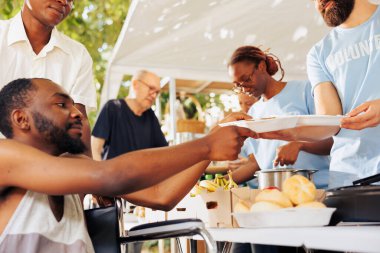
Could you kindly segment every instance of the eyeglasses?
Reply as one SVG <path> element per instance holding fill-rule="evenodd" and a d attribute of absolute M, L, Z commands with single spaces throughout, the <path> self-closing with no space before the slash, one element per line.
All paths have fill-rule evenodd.
<path fill-rule="evenodd" d="M 244 91 L 244 89 L 247 83 L 251 83 L 252 81 L 253 76 L 255 72 L 256 69 L 255 66 L 252 72 L 247 79 L 241 82 L 234 81 L 233 83 L 234 87 L 232 88 L 233 92 L 235 92 L 237 94 L 244 93 L 242 94 L 250 95 L 250 93 Z"/>
<path fill-rule="evenodd" d="M 160 89 L 158 89 L 155 87 L 154 87 L 151 85 L 141 80 L 137 80 L 146 86 L 148 89 L 149 87 L 149 92 L 152 93 L 154 93 L 156 96 L 159 95 L 160 91 Z"/>

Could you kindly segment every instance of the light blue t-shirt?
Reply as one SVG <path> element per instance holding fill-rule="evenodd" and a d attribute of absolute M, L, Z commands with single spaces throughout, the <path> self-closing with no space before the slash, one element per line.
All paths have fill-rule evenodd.
<path fill-rule="evenodd" d="M 314 102 L 311 93 L 311 87 L 309 81 L 289 81 L 280 93 L 265 102 L 262 98 L 251 107 L 248 114 L 254 118 L 269 117 L 275 115 L 305 115 L 314 114 Z M 288 142 L 279 140 L 253 139 L 248 139 L 245 143 L 248 147 L 249 153 L 254 155 L 261 170 L 273 169 L 273 161 L 276 155 L 276 151 L 277 147 L 287 144 Z M 314 176 L 314 182 L 318 188 L 323 188 L 327 187 L 328 183 L 329 156 L 323 156 L 311 154 L 306 152 L 300 151 L 297 161 L 292 167 L 300 169 L 318 169 L 318 172 Z"/>
<path fill-rule="evenodd" d="M 343 113 L 347 113 L 364 102 L 380 98 L 380 7 L 376 11 L 368 21 L 354 28 L 344 29 L 338 27 L 334 29 L 311 49 L 308 55 L 307 60 L 308 75 L 313 89 L 320 83 L 328 81 L 334 84 L 342 101 Z M 340 172 L 335 178 L 334 183 L 339 186 L 352 184 L 353 179 L 366 177 L 380 172 L 380 126 L 372 128 L 368 128 L 360 131 L 343 129 L 334 137 L 334 144 L 331 153 L 331 158 L 330 171 Z"/>
<path fill-rule="evenodd" d="M 250 153 L 249 154 L 249 149 L 248 145 L 245 144 L 248 142 L 248 139 L 246 139 L 241 149 L 240 156 L 242 156 L 244 158 L 248 158 L 248 157 Z"/>

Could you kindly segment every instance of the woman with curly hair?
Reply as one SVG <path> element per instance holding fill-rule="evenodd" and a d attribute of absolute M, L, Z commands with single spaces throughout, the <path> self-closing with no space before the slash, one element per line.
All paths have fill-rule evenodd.
<path fill-rule="evenodd" d="M 303 115 L 314 114 L 314 105 L 309 81 L 282 81 L 285 73 L 280 61 L 276 56 L 255 46 L 242 46 L 235 50 L 231 57 L 229 64 L 229 72 L 233 80 L 234 88 L 235 93 L 241 93 L 260 98 L 250 109 L 248 114 L 254 118 L 260 118 L 284 115 Z M 277 140 L 257 139 L 250 139 L 245 142 L 250 154 L 250 162 L 244 166 L 235 171 L 233 175 L 236 182 L 240 183 L 251 179 L 257 170 L 267 170 L 279 165 L 291 165 L 296 168 L 307 169 L 316 169 L 320 170 L 315 174 L 315 182 L 318 188 L 325 188 L 328 184 L 329 155 L 332 144 L 332 138 L 319 142 L 289 142 Z M 276 80 L 273 76 L 280 71 L 279 80 Z M 252 186 L 252 182 L 248 183 Z"/>
<path fill-rule="evenodd" d="M 242 93 L 251 96 L 260 98 L 257 102 L 252 105 L 248 112 L 249 115 L 254 118 L 261 118 L 284 115 L 297 115 L 314 114 L 314 105 L 309 81 L 282 81 L 285 74 L 280 61 L 276 56 L 255 46 L 242 46 L 235 50 L 231 57 L 229 64 L 229 73 L 233 80 L 234 85 L 233 89 L 238 95 Z M 233 179 L 238 183 L 247 182 L 250 187 L 257 188 L 257 181 L 251 180 L 255 172 L 259 170 L 267 170 L 279 165 L 291 165 L 295 168 L 306 169 L 319 169 L 313 178 L 317 188 L 326 188 L 329 182 L 329 155 L 333 142 L 332 138 L 314 143 L 308 142 L 289 142 L 278 140 L 256 139 L 249 138 L 245 141 L 244 148 L 248 151 L 249 157 L 248 162 L 233 171 Z M 264 245 L 233 244 L 232 252 L 236 253 L 241 252 L 250 252 L 252 246 L 254 252 L 269 252 L 273 253 L 282 252 L 296 252 L 296 248 Z M 280 71 L 280 76 L 278 81 L 273 76 Z"/>

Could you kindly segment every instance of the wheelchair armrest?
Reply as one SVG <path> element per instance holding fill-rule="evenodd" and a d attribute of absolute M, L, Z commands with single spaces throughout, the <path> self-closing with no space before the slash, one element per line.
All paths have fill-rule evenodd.
<path fill-rule="evenodd" d="M 189 219 L 179 219 L 164 221 L 155 222 L 151 223 L 147 223 L 135 226 L 128 230 L 131 232 L 131 231 L 135 231 L 143 229 L 151 228 L 155 228 L 163 226 L 178 224 L 181 224 L 189 222 L 199 222 L 199 226 L 203 226 L 203 222 L 199 219 L 193 219 L 187 218 Z"/>
<path fill-rule="evenodd" d="M 216 252 L 216 244 L 215 242 L 205 228 L 204 224 L 201 220 L 197 219 L 180 219 L 176 220 L 164 221 L 146 224 L 139 225 L 132 228 L 127 232 L 127 236 L 119 238 L 120 243 L 127 243 L 131 242 L 140 241 L 162 239 L 177 237 L 190 236 L 199 235 L 203 237 L 210 252 Z"/>

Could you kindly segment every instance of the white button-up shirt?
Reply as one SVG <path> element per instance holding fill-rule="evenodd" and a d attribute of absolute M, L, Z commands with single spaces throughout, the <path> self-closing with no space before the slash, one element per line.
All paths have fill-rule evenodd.
<path fill-rule="evenodd" d="M 93 83 L 92 66 L 92 60 L 88 52 L 84 46 L 61 33 L 55 28 L 53 29 L 50 40 L 46 46 L 42 49 L 38 55 L 35 54 L 27 37 L 20 13 L 11 19 L 0 21 L 0 89 L 5 86 L 9 82 L 19 78 L 47 78 L 62 86 L 68 92 L 75 102 L 85 105 L 87 109 L 96 109 L 96 90 Z"/>

